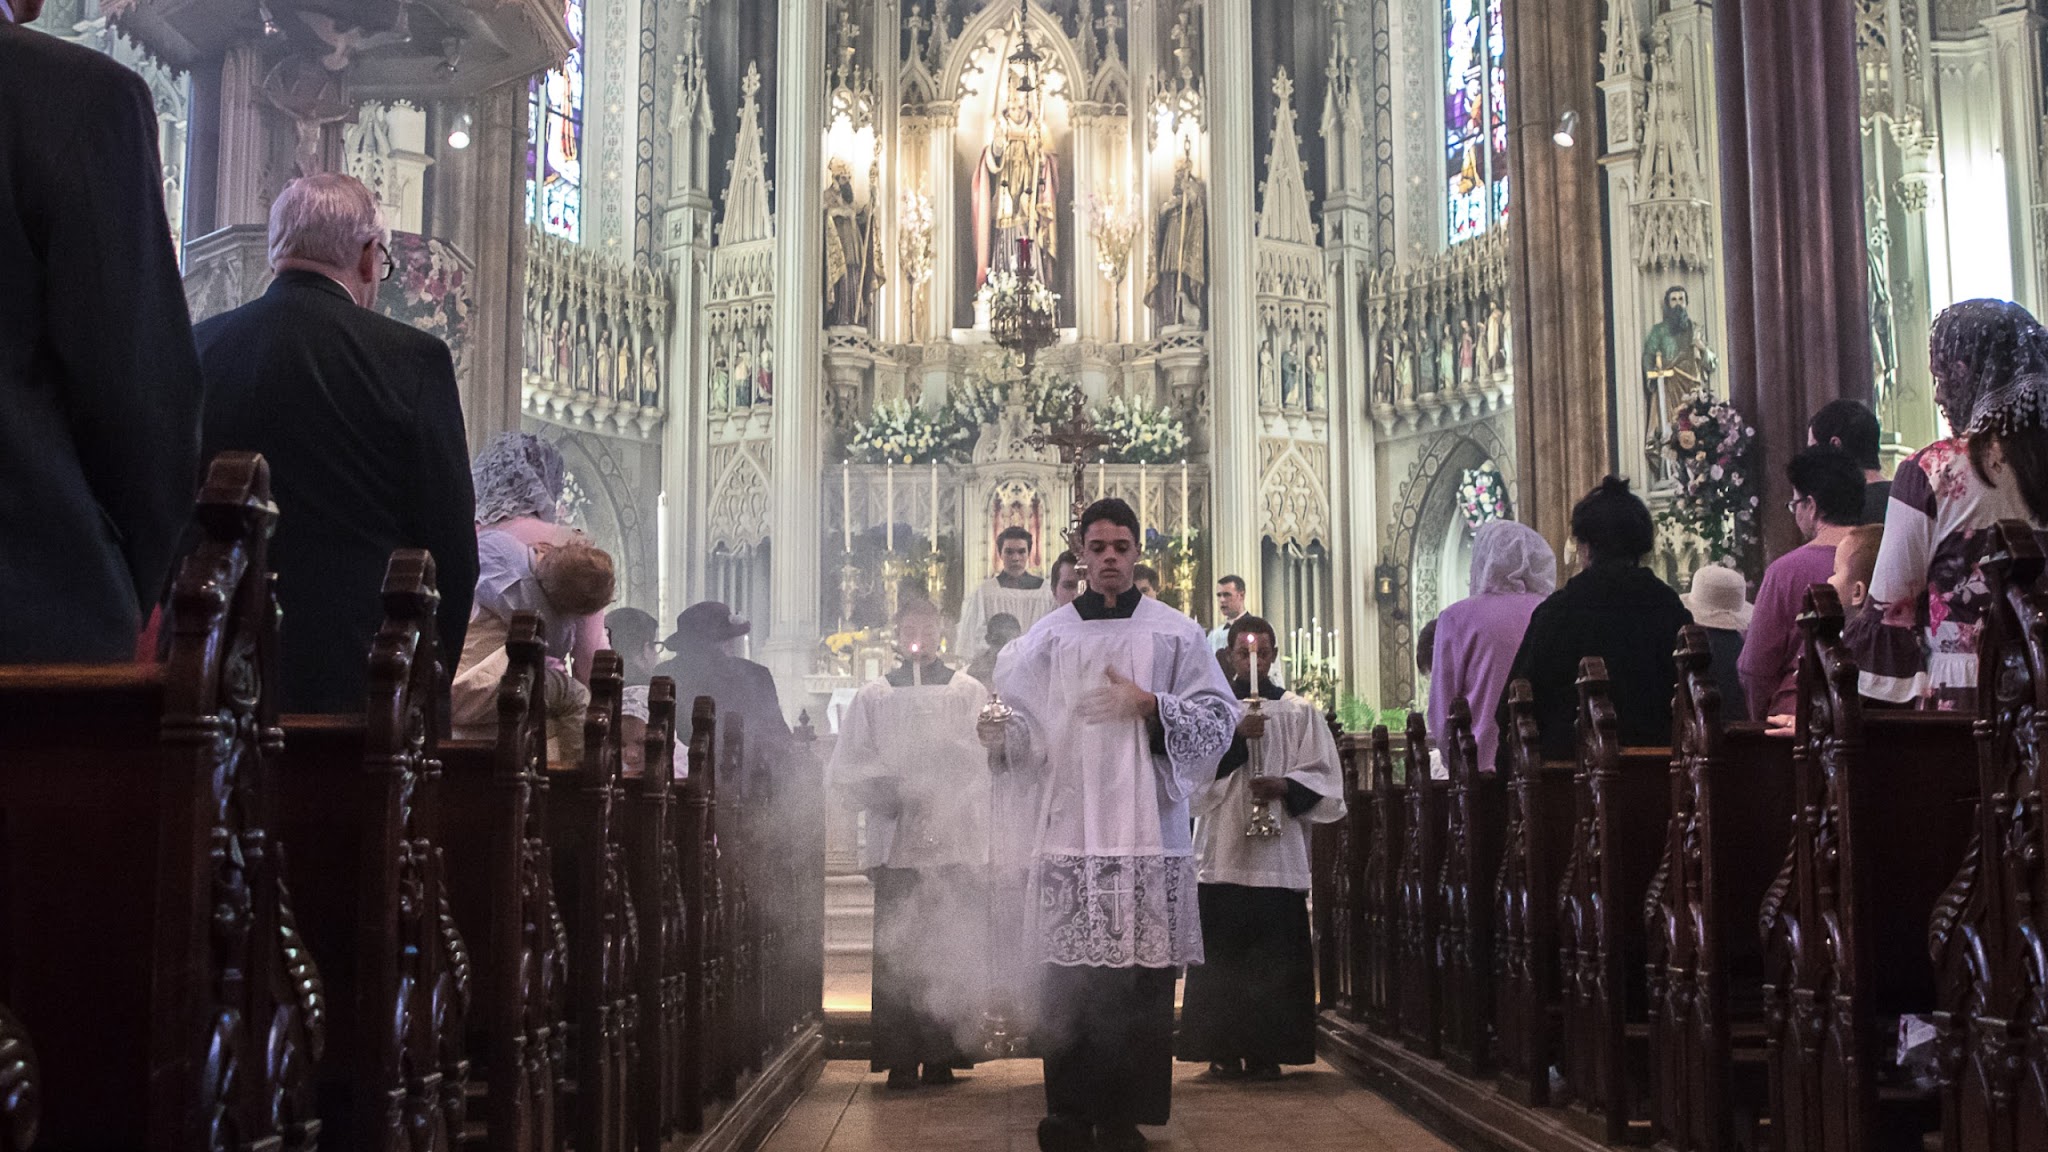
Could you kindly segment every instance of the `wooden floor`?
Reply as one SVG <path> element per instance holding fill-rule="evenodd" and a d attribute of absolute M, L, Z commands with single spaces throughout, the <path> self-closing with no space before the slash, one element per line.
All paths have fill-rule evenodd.
<path fill-rule="evenodd" d="M 979 1065 L 952 1087 L 890 1092 L 862 1061 L 833 1061 L 762 1147 L 768 1152 L 1034 1152 L 1036 1124 L 1045 1112 L 1039 1061 L 1009 1060 Z M 1198 1065 L 1177 1064 L 1171 1125 L 1145 1130 L 1155 1152 L 1450 1152 L 1451 1147 L 1373 1093 L 1322 1063 L 1292 1070 L 1278 1083 L 1213 1082 Z"/>

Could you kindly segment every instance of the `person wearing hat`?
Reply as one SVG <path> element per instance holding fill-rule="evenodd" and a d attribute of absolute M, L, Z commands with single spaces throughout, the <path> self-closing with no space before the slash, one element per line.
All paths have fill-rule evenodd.
<path fill-rule="evenodd" d="M 1749 719 L 1747 701 L 1737 667 L 1754 610 L 1746 598 L 1746 581 L 1738 570 L 1717 564 L 1702 567 L 1692 575 L 1690 591 L 1681 598 L 1697 624 L 1706 630 L 1712 659 L 1711 667 L 1722 697 L 1722 721 L 1732 723 Z"/>
<path fill-rule="evenodd" d="M 669 676 L 675 683 L 680 721 L 699 697 L 708 696 L 716 703 L 721 725 L 721 741 L 731 719 L 738 716 L 743 725 L 745 757 L 742 768 L 743 780 L 738 782 L 741 792 L 755 794 L 784 762 L 791 745 L 791 732 L 784 718 L 773 676 L 766 667 L 735 654 L 736 641 L 752 632 L 750 622 L 733 614 L 726 604 L 708 600 L 688 607 L 678 616 L 675 629 L 661 644 L 674 655 L 653 668 L 653 676 Z"/>
<path fill-rule="evenodd" d="M 1833 574 L 1836 548 L 1862 520 L 1865 480 L 1862 468 L 1852 458 L 1830 447 L 1806 448 L 1789 461 L 1785 469 L 1795 497 L 1787 506 L 1808 543 L 1777 558 L 1766 570 L 1757 595 L 1752 623 L 1747 633 L 1738 666 L 1747 699 L 1747 714 L 1755 719 L 1795 712 L 1800 635 L 1797 622 L 1806 594 L 1814 584 L 1826 583 Z"/>

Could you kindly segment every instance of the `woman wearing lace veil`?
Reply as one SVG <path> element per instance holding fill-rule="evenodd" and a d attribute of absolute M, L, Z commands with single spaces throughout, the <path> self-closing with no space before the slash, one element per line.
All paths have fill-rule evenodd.
<path fill-rule="evenodd" d="M 1429 729 L 1441 744 L 1447 731 L 1450 702 L 1461 695 L 1469 702 L 1480 770 L 1494 771 L 1498 734 L 1495 712 L 1509 678 L 1509 671 L 1535 608 L 1557 589 L 1557 564 L 1554 552 L 1542 536 L 1524 524 L 1498 519 L 1482 526 L 1475 536 L 1470 573 L 1470 597 L 1446 608 L 1436 620 L 1428 715 Z"/>
<path fill-rule="evenodd" d="M 1988 600 L 1979 564 L 1994 545 L 1996 522 L 2006 519 L 2040 520 L 2031 515 L 2019 482 L 2000 482 L 2007 470 L 1985 435 L 1974 449 L 1970 431 L 1991 428 L 1998 412 L 2015 411 L 2016 382 L 2048 371 L 2048 335 L 2025 308 L 2006 300 L 1976 299 L 1954 305 L 1936 317 L 1929 340 L 1936 401 L 1954 435 L 1924 448 L 1899 466 L 1894 480 L 1868 602 L 1844 632 L 1861 670 L 1860 692 L 1865 697 L 1895 705 L 1966 711 L 1974 707 L 1978 640 Z"/>

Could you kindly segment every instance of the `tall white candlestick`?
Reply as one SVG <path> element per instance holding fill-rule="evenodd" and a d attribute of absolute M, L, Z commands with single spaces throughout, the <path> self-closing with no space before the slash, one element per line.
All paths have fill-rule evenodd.
<path fill-rule="evenodd" d="M 885 467 L 885 537 L 886 551 L 893 556 L 894 550 L 894 467 L 892 459 Z"/>
<path fill-rule="evenodd" d="M 930 466 L 930 495 L 931 515 L 929 533 L 931 551 L 937 553 L 939 546 L 939 464 L 935 459 Z"/>
<path fill-rule="evenodd" d="M 1106 461 L 1098 463 L 1097 490 L 1097 500 L 1107 498 Z"/>
<path fill-rule="evenodd" d="M 843 529 L 842 534 L 843 552 L 851 553 L 852 526 L 851 505 L 850 462 L 842 462 L 842 511 Z"/>

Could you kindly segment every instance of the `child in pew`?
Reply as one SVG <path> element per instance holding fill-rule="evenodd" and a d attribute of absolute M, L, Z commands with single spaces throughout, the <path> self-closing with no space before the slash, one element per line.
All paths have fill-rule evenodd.
<path fill-rule="evenodd" d="M 1867 601 L 1884 530 L 1881 524 L 1868 524 L 1853 529 L 1837 547 L 1832 571 L 1828 583 L 1836 592 L 1846 617 L 1853 617 Z M 1787 714 L 1769 716 L 1770 735 L 1788 737 L 1794 734 L 1794 716 Z M 1865 706 L 1888 707 L 1882 702 L 1865 698 Z"/>
<path fill-rule="evenodd" d="M 452 691 L 452 726 L 457 737 L 488 739 L 496 737 L 498 687 L 509 664 L 505 646 L 513 613 L 526 609 L 539 613 L 549 653 L 542 702 L 548 718 L 551 761 L 573 762 L 582 754 L 582 727 L 590 692 L 573 674 L 560 655 L 569 650 L 576 621 L 609 605 L 615 597 L 616 581 L 612 557 L 580 534 L 561 545 L 526 545 L 507 533 L 487 531 L 479 536 L 480 577 L 475 604 Z"/>

